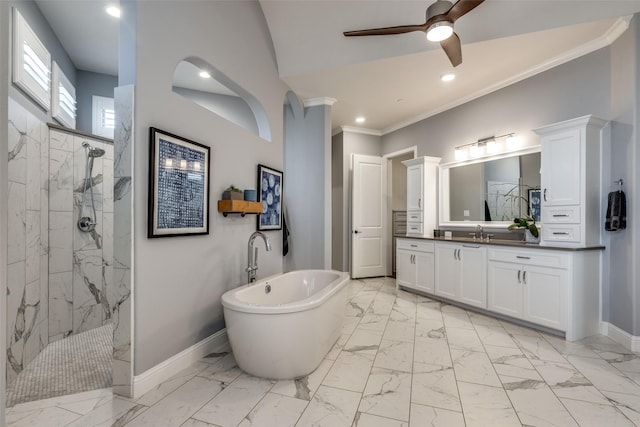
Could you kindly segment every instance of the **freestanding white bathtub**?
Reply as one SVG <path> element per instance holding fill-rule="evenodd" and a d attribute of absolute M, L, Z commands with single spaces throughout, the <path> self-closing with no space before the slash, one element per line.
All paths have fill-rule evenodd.
<path fill-rule="evenodd" d="M 222 301 L 227 333 L 235 359 L 242 370 L 255 376 L 272 379 L 296 379 L 314 371 L 340 336 L 344 317 L 347 295 L 348 274 L 331 270 L 300 270 L 270 277 L 226 292 L 222 297 Z"/>

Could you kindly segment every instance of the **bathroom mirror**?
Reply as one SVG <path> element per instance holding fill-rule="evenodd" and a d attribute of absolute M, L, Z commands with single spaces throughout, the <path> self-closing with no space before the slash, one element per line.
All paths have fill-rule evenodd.
<path fill-rule="evenodd" d="M 181 61 L 176 67 L 174 71 L 172 91 L 188 99 L 221 117 L 269 141 L 271 137 L 269 127 L 264 110 L 258 100 L 228 78 L 213 66 L 198 58 L 191 57 Z"/>
<path fill-rule="evenodd" d="M 505 227 L 512 222 L 513 218 L 530 214 L 530 201 L 534 201 L 540 186 L 540 147 L 534 147 L 520 152 L 483 159 L 440 165 L 440 225 L 457 226 L 470 226 L 480 224 L 493 227 Z"/>

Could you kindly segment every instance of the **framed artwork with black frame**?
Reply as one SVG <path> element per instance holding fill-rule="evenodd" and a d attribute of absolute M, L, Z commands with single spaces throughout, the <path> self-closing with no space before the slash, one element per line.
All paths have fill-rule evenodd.
<path fill-rule="evenodd" d="M 283 190 L 283 172 L 260 164 L 258 166 L 258 181 L 257 185 L 258 191 L 258 202 L 262 202 L 262 213 L 258 215 L 257 226 L 257 230 L 278 230 L 282 229 L 282 212 Z"/>
<path fill-rule="evenodd" d="M 529 214 L 536 222 L 540 222 L 541 218 L 541 189 L 528 189 L 529 210 Z"/>
<path fill-rule="evenodd" d="M 210 166 L 210 148 L 204 145 L 150 126 L 150 147 L 148 217 L 148 238 L 209 234 L 209 188 Z"/>

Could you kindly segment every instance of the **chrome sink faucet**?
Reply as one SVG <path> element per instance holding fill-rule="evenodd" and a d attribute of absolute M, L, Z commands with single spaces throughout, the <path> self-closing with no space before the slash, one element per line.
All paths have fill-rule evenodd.
<path fill-rule="evenodd" d="M 270 251 L 272 248 L 271 244 L 268 238 L 265 234 L 260 231 L 255 231 L 250 237 L 248 243 L 248 266 L 246 270 L 248 274 L 248 283 L 252 283 L 256 281 L 256 272 L 258 268 L 257 262 L 258 256 L 258 248 L 253 246 L 255 241 L 256 237 L 261 237 L 265 243 L 266 251 Z"/>
<path fill-rule="evenodd" d="M 483 228 L 479 223 L 476 228 L 476 236 L 481 242 L 484 238 L 483 233 Z"/>

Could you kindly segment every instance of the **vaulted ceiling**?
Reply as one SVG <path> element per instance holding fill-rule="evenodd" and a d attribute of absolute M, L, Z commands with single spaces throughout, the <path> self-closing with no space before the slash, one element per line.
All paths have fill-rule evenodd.
<path fill-rule="evenodd" d="M 455 30 L 462 42 L 463 63 L 454 69 L 438 44 L 428 42 L 420 31 L 401 35 L 346 38 L 342 35 L 344 31 L 421 23 L 425 22 L 425 10 L 433 1 L 393 0 L 259 0 L 272 38 L 280 76 L 302 98 L 330 97 L 337 100 L 333 108 L 333 127 L 358 126 L 385 133 L 452 107 L 607 45 L 626 29 L 631 15 L 640 11 L 640 0 L 488 0 L 455 22 Z M 36 0 L 39 6 L 78 69 L 109 74 L 117 74 L 118 23 L 104 12 L 105 3 L 95 0 Z M 445 83 L 440 80 L 441 75 L 452 71 L 457 75 L 453 81 Z M 353 123 L 357 116 L 366 117 L 366 123 L 359 125 Z M 191 0 L 181 0 L 188 8 Z"/>

